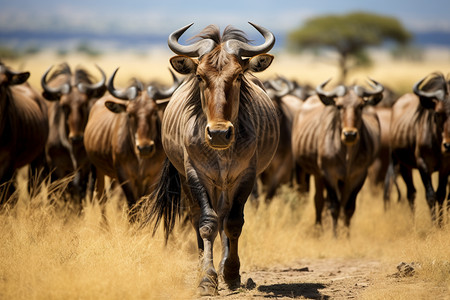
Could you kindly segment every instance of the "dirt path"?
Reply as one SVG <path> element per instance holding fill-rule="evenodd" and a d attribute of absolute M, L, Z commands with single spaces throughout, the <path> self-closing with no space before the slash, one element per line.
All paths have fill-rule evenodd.
<path fill-rule="evenodd" d="M 296 262 L 293 266 L 287 267 L 278 267 L 267 269 L 256 270 L 249 272 L 242 272 L 241 276 L 243 287 L 237 291 L 228 291 L 222 283 L 219 289 L 220 296 L 211 298 L 212 299 L 265 299 L 269 298 L 284 299 L 300 298 L 301 299 L 357 299 L 359 294 L 365 289 L 371 285 L 375 277 L 385 273 L 387 277 L 391 274 L 386 273 L 386 267 L 381 262 L 368 260 L 346 259 L 319 259 L 317 260 L 304 260 Z M 392 270 L 395 274 L 395 265 Z"/>

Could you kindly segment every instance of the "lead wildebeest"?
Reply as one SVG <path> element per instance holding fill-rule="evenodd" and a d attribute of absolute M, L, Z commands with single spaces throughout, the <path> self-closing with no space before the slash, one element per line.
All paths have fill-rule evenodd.
<path fill-rule="evenodd" d="M 387 176 L 386 191 L 390 191 L 390 185 L 398 168 L 407 188 L 407 198 L 412 209 L 414 205 L 416 190 L 413 183 L 412 169 L 418 169 L 425 189 L 426 197 L 433 221 L 436 219 L 435 205 L 437 200 L 439 210 L 443 204 L 447 190 L 448 178 L 450 171 L 450 88 L 449 79 L 445 79 L 444 75 L 440 73 L 434 73 L 418 81 L 413 88 L 413 93 L 406 94 L 399 98 L 393 107 L 391 123 L 391 137 L 390 142 L 392 154 L 392 161 Z M 431 174 L 439 171 L 439 182 L 437 190 L 433 189 Z M 442 210 L 440 210 L 439 222 L 442 220 Z M 390 196 L 385 191 L 385 197 Z"/>
<path fill-rule="evenodd" d="M 30 75 L 30 72 L 17 72 L 10 69 L 0 62 L 0 185 L 7 189 L 6 183 L 12 179 L 17 169 L 30 163 L 43 153 L 49 130 L 48 123 L 47 107 L 43 98 L 26 82 Z M 0 203 L 3 203 L 12 193 L 14 186 L 13 186 L 4 194 L 0 189 Z"/>
<path fill-rule="evenodd" d="M 170 88 L 164 90 L 152 85 L 145 85 L 136 79 L 126 90 L 116 90 L 113 84 L 117 69 L 108 81 L 108 89 L 111 94 L 106 95 L 97 101 L 91 110 L 88 122 L 86 126 L 84 143 L 89 158 L 96 168 L 97 186 L 97 195 L 100 200 L 104 190 L 104 175 L 108 176 L 118 181 L 126 197 L 129 209 L 133 208 L 139 198 L 150 193 L 159 178 L 159 174 L 166 157 L 161 142 L 161 122 L 163 111 L 175 89 L 180 85 L 181 81 L 172 73 L 174 82 Z"/>
<path fill-rule="evenodd" d="M 312 96 L 304 103 L 296 117 L 293 128 L 292 142 L 293 152 L 296 163 L 302 171 L 314 175 L 316 192 L 314 197 L 316 213 L 316 224 L 320 225 L 322 220 L 322 212 L 324 204 L 324 188 L 326 192 L 326 198 L 330 208 L 333 221 L 333 230 L 335 235 L 339 215 L 342 207 L 344 211 L 344 222 L 347 228 L 355 210 L 356 198 L 366 178 L 368 168 L 378 153 L 380 141 L 380 127 L 378 119 L 370 106 L 375 105 L 382 99 L 383 86 L 372 80 L 373 91 L 369 91 L 358 85 L 348 87 L 341 85 L 329 92 L 322 90 L 328 81 L 317 87 L 317 96 Z"/>
<path fill-rule="evenodd" d="M 170 59 L 171 64 L 176 71 L 188 75 L 185 81 L 173 95 L 165 111 L 162 124 L 163 146 L 168 157 L 154 199 L 154 205 L 150 217 L 156 218 L 156 227 L 163 218 L 167 238 L 181 209 L 181 187 L 186 197 L 186 209 L 197 235 L 200 258 L 201 280 L 199 284 L 199 292 L 204 295 L 217 293 L 218 283 L 218 276 L 213 263 L 213 243 L 219 232 L 222 242 L 222 258 L 219 268 L 219 273 L 230 288 L 240 287 L 240 262 L 238 254 L 238 242 L 244 222 L 244 206 L 253 187 L 256 176 L 262 172 L 271 161 L 279 141 L 279 125 L 273 103 L 262 88 L 262 84 L 250 73 L 264 71 L 272 62 L 273 56 L 266 53 L 274 46 L 275 36 L 265 28 L 252 24 L 265 38 L 264 44 L 256 46 L 249 45 L 245 33 L 228 25 L 221 36 L 218 28 L 213 25 L 208 26 L 198 35 L 195 43 L 188 45 L 181 45 L 177 40 L 192 24 L 173 32 L 169 37 L 168 43 L 170 48 L 179 55 Z"/>
<path fill-rule="evenodd" d="M 51 66 L 43 75 L 41 79 L 41 83 L 43 90 L 43 96 L 50 102 L 49 107 L 49 119 L 50 129 L 49 136 L 46 147 L 46 158 L 52 181 L 70 176 L 75 176 L 69 183 L 68 189 L 69 195 L 79 202 L 85 197 L 91 166 L 86 153 L 83 142 L 84 134 L 84 130 L 87 123 L 90 110 L 95 101 L 105 93 L 106 89 L 105 83 L 106 77 L 102 69 L 97 66 L 102 78 L 95 84 L 91 74 L 82 68 L 77 67 L 74 74 L 67 63 L 61 63 L 47 80 L 47 76 L 52 68 Z"/>

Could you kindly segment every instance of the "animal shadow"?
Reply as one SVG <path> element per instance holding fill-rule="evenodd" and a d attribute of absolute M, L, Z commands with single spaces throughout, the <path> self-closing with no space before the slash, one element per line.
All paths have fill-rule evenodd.
<path fill-rule="evenodd" d="M 267 294 L 265 297 L 269 298 L 274 297 L 289 297 L 293 298 L 302 297 L 309 299 L 330 299 L 330 297 L 322 294 L 319 290 L 327 287 L 326 285 L 318 283 L 291 283 L 289 284 L 281 284 L 263 285 L 258 287 L 259 291 Z"/>

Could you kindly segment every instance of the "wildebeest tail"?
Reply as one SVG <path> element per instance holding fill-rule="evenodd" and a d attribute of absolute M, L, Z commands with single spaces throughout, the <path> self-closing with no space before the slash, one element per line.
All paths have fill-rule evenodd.
<path fill-rule="evenodd" d="M 181 185 L 178 172 L 171 162 L 167 159 L 166 159 L 161 172 L 160 180 L 155 189 L 149 197 L 148 200 L 148 209 L 143 210 L 144 215 L 142 224 L 145 225 L 154 221 L 153 235 L 161 222 L 163 220 L 166 243 L 168 238 L 174 227 L 176 218 L 180 216 L 181 212 Z"/>

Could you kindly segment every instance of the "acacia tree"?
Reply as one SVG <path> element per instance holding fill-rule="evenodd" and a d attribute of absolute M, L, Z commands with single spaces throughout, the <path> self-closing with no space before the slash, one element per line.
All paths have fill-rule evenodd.
<path fill-rule="evenodd" d="M 313 49 L 328 48 L 337 51 L 339 55 L 340 81 L 341 83 L 345 82 L 349 69 L 355 65 L 370 61 L 366 53 L 367 48 L 371 46 L 379 46 L 388 41 L 392 41 L 398 44 L 404 45 L 408 43 L 411 38 L 411 34 L 405 29 L 397 19 L 391 17 L 362 12 L 356 12 L 345 15 L 327 15 L 314 18 L 309 20 L 301 27 L 289 33 L 288 38 L 288 42 L 297 49 Z M 351 60 L 354 65 L 349 65 Z"/>

